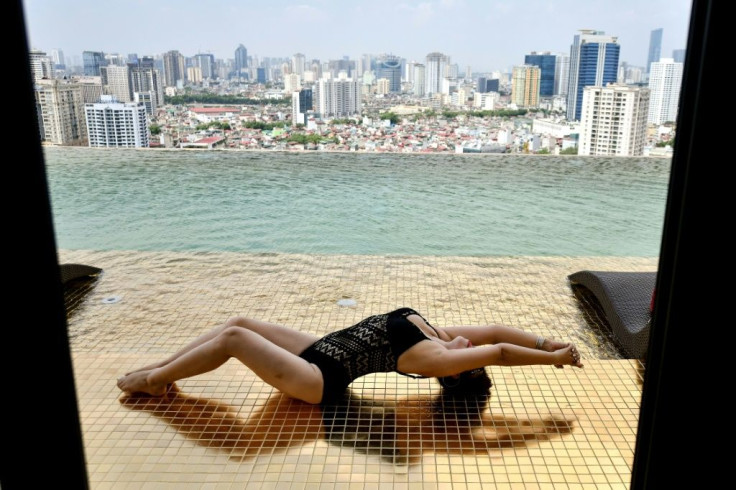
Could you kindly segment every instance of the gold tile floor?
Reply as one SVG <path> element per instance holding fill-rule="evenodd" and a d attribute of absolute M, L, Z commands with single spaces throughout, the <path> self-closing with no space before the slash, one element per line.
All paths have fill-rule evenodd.
<path fill-rule="evenodd" d="M 68 323 L 89 482 L 92 489 L 242 489 L 559 489 L 628 489 L 637 429 L 643 371 L 639 361 L 621 358 L 607 336 L 590 329 L 565 277 L 578 270 L 656 270 L 657 258 L 326 256 L 274 254 L 61 251 L 60 263 L 80 263 L 103 268 L 103 272 L 69 313 Z M 199 334 L 235 314 L 276 322 L 321 335 L 354 323 L 366 316 L 403 306 L 413 307 L 438 326 L 502 323 L 577 343 L 584 360 L 584 369 L 543 367 L 487 368 L 494 385 L 489 399 L 453 401 L 442 398 L 436 380 L 415 380 L 391 373 L 366 376 L 353 383 L 348 403 L 319 408 L 284 397 L 233 359 L 215 371 L 178 382 L 178 390 L 160 398 L 122 395 L 114 381 L 126 371 L 165 357 Z M 339 306 L 340 299 L 354 299 L 355 306 Z"/>

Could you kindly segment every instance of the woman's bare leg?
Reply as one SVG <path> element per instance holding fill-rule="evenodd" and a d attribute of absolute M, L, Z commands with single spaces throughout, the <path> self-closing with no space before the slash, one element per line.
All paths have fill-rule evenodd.
<path fill-rule="evenodd" d="M 161 367 L 175 360 L 184 354 L 214 338 L 229 327 L 239 327 L 251 330 L 259 334 L 265 338 L 291 352 L 298 355 L 319 338 L 315 335 L 305 333 L 280 325 L 235 315 L 223 324 L 219 325 L 192 341 L 167 359 L 127 372 L 126 376 L 135 372 L 146 371 Z"/>
<path fill-rule="evenodd" d="M 167 386 L 176 381 L 212 371 L 234 356 L 248 367 L 265 382 L 288 395 L 309 403 L 316 403 L 321 400 L 323 384 L 322 374 L 317 367 L 250 329 L 236 326 L 228 326 L 213 337 L 176 356 L 169 362 L 161 366 L 148 370 L 134 372 L 117 380 L 118 387 L 125 392 L 134 393 L 140 392 L 156 395 L 164 394 Z"/>

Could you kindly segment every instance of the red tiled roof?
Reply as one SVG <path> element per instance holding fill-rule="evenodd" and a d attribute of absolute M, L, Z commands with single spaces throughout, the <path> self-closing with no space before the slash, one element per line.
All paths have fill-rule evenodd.
<path fill-rule="evenodd" d="M 230 108 L 222 107 L 218 108 L 214 107 L 197 107 L 193 108 L 188 109 L 192 112 L 205 114 L 208 113 L 212 113 L 216 114 L 221 113 L 238 113 L 241 111 L 237 108 Z"/>
<path fill-rule="evenodd" d="M 214 136 L 216 137 L 209 137 L 200 139 L 194 142 L 194 143 L 201 144 L 199 143 L 204 144 L 215 143 L 224 139 L 225 138 Z"/>

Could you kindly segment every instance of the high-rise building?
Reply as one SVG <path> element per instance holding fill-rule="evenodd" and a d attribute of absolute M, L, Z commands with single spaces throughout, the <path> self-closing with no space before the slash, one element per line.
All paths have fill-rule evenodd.
<path fill-rule="evenodd" d="M 132 102 L 133 98 L 133 85 L 129 66 L 109 65 L 101 68 L 101 78 L 105 95 L 114 95 L 119 102 L 124 103 Z"/>
<path fill-rule="evenodd" d="M 101 76 L 100 68 L 107 65 L 107 61 L 104 52 L 84 51 L 83 54 L 83 72 L 85 76 Z"/>
<path fill-rule="evenodd" d="M 674 61 L 680 63 L 684 63 L 685 59 L 686 50 L 684 49 L 676 49 L 672 51 L 672 57 Z"/>
<path fill-rule="evenodd" d="M 99 103 L 85 104 L 84 109 L 90 147 L 150 147 L 150 134 L 147 123 L 146 110 L 143 103 L 125 103 L 117 102 L 114 96 L 104 96 Z"/>
<path fill-rule="evenodd" d="M 578 155 L 642 156 L 646 141 L 647 119 L 649 110 L 650 90 L 645 87 L 638 87 L 622 84 L 609 84 L 605 86 L 585 86 L 582 103 Z"/>
<path fill-rule="evenodd" d="M 571 121 L 579 121 L 584 88 L 588 86 L 602 86 L 616 82 L 620 50 L 617 37 L 605 35 L 603 31 L 589 30 L 585 29 L 575 36 L 570 53 L 570 65 L 566 107 L 567 111 L 567 119 Z"/>
<path fill-rule="evenodd" d="M 678 109 L 683 70 L 683 63 L 676 62 L 671 58 L 663 58 L 659 61 L 651 63 L 648 85 L 651 93 L 649 106 L 648 121 L 651 124 L 661 124 L 667 122 L 675 122 L 677 118 Z"/>
<path fill-rule="evenodd" d="M 73 82 L 77 84 L 80 87 L 82 96 L 82 101 L 84 104 L 89 103 L 95 103 L 100 101 L 103 94 L 103 89 L 101 79 L 101 77 L 93 77 L 82 76 L 78 77 L 73 77 Z"/>
<path fill-rule="evenodd" d="M 390 83 L 389 79 L 385 78 L 378 78 L 376 81 L 376 95 L 385 95 L 390 93 Z"/>
<path fill-rule="evenodd" d="M 552 97 L 555 93 L 555 80 L 557 56 L 548 51 L 546 52 L 532 52 L 525 56 L 524 65 L 531 65 L 539 67 L 541 71 L 540 78 L 539 97 Z"/>
<path fill-rule="evenodd" d="M 76 83 L 55 79 L 40 79 L 35 82 L 35 96 L 42 141 L 58 145 L 79 145 L 84 143 L 86 136 L 86 127 L 84 113 L 84 106 L 81 89 Z"/>
<path fill-rule="evenodd" d="M 555 71 L 555 82 L 554 95 L 566 96 L 568 88 L 570 65 L 570 59 L 569 55 L 563 54 L 557 54 L 556 57 L 557 57 Z"/>
<path fill-rule="evenodd" d="M 256 71 L 256 77 L 257 83 L 261 84 L 265 84 L 267 81 L 266 72 L 266 68 L 262 67 L 258 67 Z"/>
<path fill-rule="evenodd" d="M 164 74 L 164 85 L 167 87 L 175 87 L 182 84 L 187 80 L 186 73 L 186 65 L 184 56 L 178 51 L 173 50 L 163 54 Z"/>
<path fill-rule="evenodd" d="M 307 88 L 303 88 L 300 90 L 292 93 L 292 125 L 302 124 L 305 125 L 307 124 L 308 111 L 313 110 L 313 94 L 312 89 Z"/>
<path fill-rule="evenodd" d="M 215 78 L 215 59 L 213 54 L 205 53 L 201 53 L 194 56 L 195 66 L 199 67 L 201 71 L 201 75 L 203 79 L 211 79 Z"/>
<path fill-rule="evenodd" d="M 390 93 L 397 93 L 401 91 L 401 81 L 402 61 L 399 57 L 389 54 L 383 54 L 378 57 L 376 61 L 376 75 L 377 79 L 387 79 L 389 84 L 388 89 Z"/>
<path fill-rule="evenodd" d="M 246 47 L 242 44 L 239 44 L 235 51 L 234 58 L 233 70 L 234 76 L 240 78 L 247 75 L 248 61 L 248 55 Z"/>
<path fill-rule="evenodd" d="M 44 51 L 36 50 L 31 50 L 29 53 L 30 61 L 30 65 L 34 81 L 44 78 L 50 79 L 54 77 L 54 72 L 53 63 L 50 57 Z"/>
<path fill-rule="evenodd" d="M 295 73 L 291 73 L 284 76 L 284 92 L 288 94 L 299 91 L 301 88 L 301 77 Z"/>
<path fill-rule="evenodd" d="M 512 74 L 511 102 L 519 107 L 528 108 L 535 108 L 539 105 L 541 70 L 538 66 L 526 64 L 513 67 Z"/>
<path fill-rule="evenodd" d="M 360 114 L 361 110 L 361 91 L 358 81 L 341 74 L 338 78 L 321 78 L 315 85 L 315 92 L 314 96 L 316 113 L 317 111 L 322 118 L 335 117 L 346 117 Z"/>
<path fill-rule="evenodd" d="M 303 78 L 304 73 L 306 69 L 306 56 L 301 53 L 297 53 L 292 56 L 291 65 L 292 72 Z"/>
<path fill-rule="evenodd" d="M 54 64 L 56 69 L 65 69 L 65 61 L 63 51 L 60 49 L 52 49 L 50 52 L 50 56 Z"/>
<path fill-rule="evenodd" d="M 425 65 L 423 64 L 415 63 L 413 70 L 413 94 L 418 97 L 422 97 L 427 94 L 425 92 L 426 87 L 425 76 Z"/>
<path fill-rule="evenodd" d="M 447 77 L 449 68 L 450 61 L 450 57 L 438 52 L 433 52 L 426 55 L 425 66 L 425 95 L 429 96 L 433 94 L 443 93 L 443 89 L 444 81 Z"/>
<path fill-rule="evenodd" d="M 649 73 L 651 69 L 651 64 L 660 60 L 661 54 L 662 41 L 663 29 L 659 28 L 651 31 L 647 63 L 646 68 L 646 72 Z"/>
<path fill-rule="evenodd" d="M 476 90 L 478 93 L 482 93 L 499 92 L 500 83 L 499 79 L 495 78 L 479 77 L 477 81 L 477 86 Z"/>
<path fill-rule="evenodd" d="M 164 105 L 164 92 L 160 72 L 154 66 L 154 60 L 150 57 L 144 57 L 137 60 L 137 62 L 128 64 L 132 83 L 133 99 L 136 100 L 141 97 L 150 102 L 146 104 L 146 108 L 149 115 L 153 115 L 157 108 Z M 135 94 L 141 94 L 139 97 Z"/>

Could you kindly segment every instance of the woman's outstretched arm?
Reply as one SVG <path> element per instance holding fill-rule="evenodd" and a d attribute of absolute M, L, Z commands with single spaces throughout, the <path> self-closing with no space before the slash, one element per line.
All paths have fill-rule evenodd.
<path fill-rule="evenodd" d="M 476 326 L 458 326 L 444 327 L 443 330 L 452 338 L 459 336 L 466 338 L 472 342 L 475 346 L 504 343 L 529 348 L 538 348 L 545 351 L 553 352 L 569 344 L 567 343 L 541 337 L 541 342 L 539 335 L 517 328 L 503 325 L 493 324 L 494 325 Z M 540 345 L 536 344 L 540 341 Z"/>
<path fill-rule="evenodd" d="M 508 343 L 504 343 L 449 349 L 437 342 L 420 342 L 405 352 L 399 359 L 398 367 L 400 371 L 434 377 L 450 376 L 474 369 L 489 366 L 553 365 L 558 366 L 570 365 L 581 368 L 583 367 L 579 353 L 573 344 L 567 343 L 563 347 L 552 352 Z"/>

